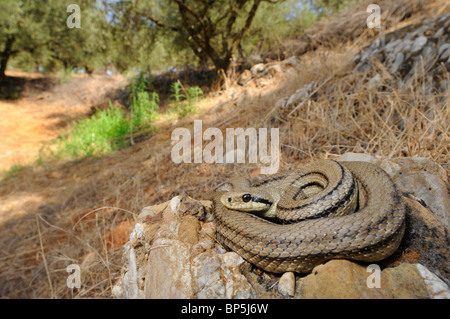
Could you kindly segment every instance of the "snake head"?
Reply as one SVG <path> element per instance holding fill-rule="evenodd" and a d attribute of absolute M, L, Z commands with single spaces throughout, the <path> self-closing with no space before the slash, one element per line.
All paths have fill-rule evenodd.
<path fill-rule="evenodd" d="M 270 208 L 272 204 L 269 200 L 256 195 L 252 196 L 250 193 L 244 192 L 227 192 L 221 196 L 221 201 L 224 206 L 230 209 L 248 212 L 253 211 L 259 211 L 266 210 Z"/>
<path fill-rule="evenodd" d="M 263 193 L 259 190 L 257 194 L 253 193 L 249 190 L 238 192 L 240 191 L 232 191 L 224 193 L 220 198 L 222 204 L 229 209 L 235 210 L 243 212 L 253 212 L 264 217 L 275 217 L 271 216 L 275 213 L 275 206 L 271 196 Z"/>

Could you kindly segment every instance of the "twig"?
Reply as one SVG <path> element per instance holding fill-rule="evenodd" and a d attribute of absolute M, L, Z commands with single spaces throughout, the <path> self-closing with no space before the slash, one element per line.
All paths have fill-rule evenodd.
<path fill-rule="evenodd" d="M 53 289 L 49 271 L 48 268 L 48 266 L 46 260 L 45 253 L 43 245 L 41 233 L 39 223 L 38 217 L 40 217 L 39 213 L 37 216 L 36 214 L 36 220 L 39 238 L 42 255 L 45 268 L 49 284 L 50 288 L 51 296 L 51 298 L 55 299 L 57 297 L 54 295 L 54 291 Z"/>

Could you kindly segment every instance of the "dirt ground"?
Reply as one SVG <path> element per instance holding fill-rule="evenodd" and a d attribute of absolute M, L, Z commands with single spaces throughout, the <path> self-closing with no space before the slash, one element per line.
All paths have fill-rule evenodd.
<path fill-rule="evenodd" d="M 37 157 L 43 144 L 57 137 L 63 128 L 81 116 L 88 114 L 92 107 L 102 103 L 106 103 L 108 98 L 117 90 L 124 87 L 127 83 L 125 78 L 121 75 L 110 76 L 91 75 L 73 75 L 71 79 L 61 82 L 56 78 L 50 77 L 37 73 L 13 72 L 7 72 L 8 76 L 24 79 L 25 84 L 19 98 L 14 100 L 0 100 L 0 109 L 2 113 L 0 120 L 0 171 L 5 170 L 15 164 L 27 165 L 33 162 Z"/>

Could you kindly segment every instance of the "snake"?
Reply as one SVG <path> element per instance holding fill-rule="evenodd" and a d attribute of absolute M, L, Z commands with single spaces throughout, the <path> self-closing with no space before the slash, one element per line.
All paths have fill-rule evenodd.
<path fill-rule="evenodd" d="M 346 259 L 364 262 L 374 262 L 382 260 L 393 254 L 399 246 L 405 230 L 405 205 L 394 182 L 384 170 L 376 165 L 366 162 L 339 162 L 327 159 L 323 159 L 308 163 L 297 169 L 284 171 L 271 175 L 253 183 L 242 177 L 236 177 L 226 181 L 214 188 L 205 196 L 213 202 L 213 220 L 216 227 L 216 236 L 218 241 L 260 269 L 274 273 L 294 272 L 301 273 L 310 273 L 315 267 L 332 259 Z"/>

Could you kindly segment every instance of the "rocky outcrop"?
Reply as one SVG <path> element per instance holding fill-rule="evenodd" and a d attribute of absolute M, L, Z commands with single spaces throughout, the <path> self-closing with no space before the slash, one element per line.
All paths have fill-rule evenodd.
<path fill-rule="evenodd" d="M 250 83 L 254 83 L 258 86 L 265 86 L 265 82 L 260 79 L 274 77 L 276 74 L 289 72 L 287 71 L 292 70 L 299 70 L 300 64 L 299 60 L 293 56 L 285 60 L 270 62 L 265 64 L 263 63 L 259 63 L 252 66 L 250 70 L 244 70 L 237 80 L 237 83 L 242 86 L 248 85 Z"/>
<path fill-rule="evenodd" d="M 450 291 L 447 285 L 450 275 L 448 267 L 448 244 L 449 198 L 444 192 L 447 188 L 446 179 L 442 180 L 443 169 L 423 158 L 405 158 L 397 160 L 379 159 L 361 154 L 344 154 L 340 160 L 362 160 L 374 162 L 383 167 L 393 178 L 401 190 L 410 194 L 405 199 L 408 206 L 406 234 L 398 252 L 384 262 L 371 265 L 344 260 L 333 260 L 318 266 L 308 276 L 290 273 L 279 275 L 267 273 L 254 267 L 235 253 L 228 251 L 215 240 L 215 229 L 211 213 L 211 203 L 178 196 L 163 204 L 144 208 L 124 249 L 122 274 L 112 290 L 115 298 L 352 298 L 450 298 Z"/>
<path fill-rule="evenodd" d="M 412 81 L 423 81 L 426 93 L 439 92 L 445 92 L 448 87 L 448 72 L 450 72 L 450 13 L 428 19 L 416 25 L 411 25 L 389 33 L 377 39 L 367 46 L 354 56 L 351 68 L 352 72 L 364 72 L 372 69 L 375 74 L 367 81 L 360 81 L 363 86 L 370 90 L 384 90 L 386 84 L 395 89 L 407 89 L 412 85 Z M 311 82 L 300 88 L 294 93 L 277 101 L 274 107 L 279 108 L 300 105 L 310 100 L 316 100 L 322 94 L 327 94 L 327 80 L 321 83 Z M 265 64 L 257 64 L 249 71 L 244 72 L 238 82 L 242 86 L 258 78 L 260 82 L 264 77 L 277 73 L 276 70 L 286 71 L 286 66 L 295 66 L 299 64 L 294 56 L 280 62 L 272 62 Z M 445 94 L 441 99 L 445 103 Z"/>
<path fill-rule="evenodd" d="M 417 76 L 422 76 L 426 75 L 427 88 L 439 91 L 445 91 L 448 86 L 448 78 L 444 74 L 450 71 L 450 13 L 444 15 L 428 19 L 418 24 L 408 26 L 390 33 L 376 40 L 366 47 L 354 58 L 355 68 L 356 71 L 364 71 L 370 69 L 377 68 L 377 61 L 381 62 L 393 78 L 402 80 L 393 82 L 400 87 L 408 87 Z M 377 79 L 373 78 L 372 85 L 376 85 Z"/>

